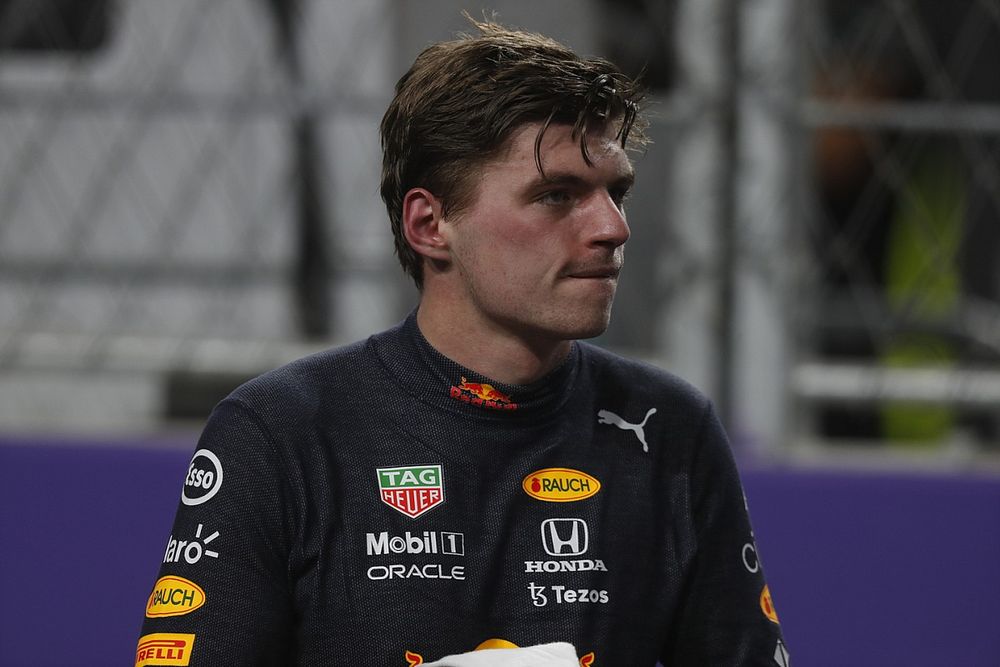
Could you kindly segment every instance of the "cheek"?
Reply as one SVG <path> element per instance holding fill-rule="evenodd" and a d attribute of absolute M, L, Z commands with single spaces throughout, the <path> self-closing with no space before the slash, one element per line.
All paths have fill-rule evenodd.
<path fill-rule="evenodd" d="M 542 239 L 527 240 L 520 238 L 510 240 L 505 243 L 498 243 L 485 247 L 485 260 L 494 264 L 498 273 L 503 274 L 508 285 L 516 285 L 529 290 L 545 278 L 553 269 L 552 254 Z"/>
<path fill-rule="evenodd" d="M 531 249 L 539 242 L 538 235 L 533 233 L 522 224 L 501 218 L 496 221 L 485 233 L 482 239 L 488 253 L 492 249 L 499 251 L 509 251 L 520 252 Z"/>
<path fill-rule="evenodd" d="M 477 267 L 488 273 L 509 273 L 517 271 L 516 266 L 526 262 L 537 250 L 537 245 L 501 220 L 488 226 L 484 226 L 476 232 L 474 237 L 467 237 L 459 250 L 472 264 L 469 269 Z"/>
<path fill-rule="evenodd" d="M 549 221 L 522 219 L 512 212 L 512 206 L 491 206 L 488 210 L 484 208 L 474 212 L 471 217 L 460 224 L 470 224 L 457 238 L 456 252 L 460 255 L 469 280 L 490 291 L 518 287 L 529 291 L 550 274 L 558 271 L 559 250 L 566 241 L 560 237 L 561 229 Z M 483 280 L 492 283 L 494 287 L 483 285 Z"/>

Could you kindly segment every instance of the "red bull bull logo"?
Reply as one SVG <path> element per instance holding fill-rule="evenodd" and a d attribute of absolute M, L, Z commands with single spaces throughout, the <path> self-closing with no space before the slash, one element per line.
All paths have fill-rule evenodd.
<path fill-rule="evenodd" d="M 516 644 L 503 639 L 493 638 L 480 643 L 473 651 L 478 651 L 490 649 L 506 649 L 519 648 Z M 421 654 L 407 650 L 405 653 L 406 667 L 416 667 L 424 664 L 424 659 Z M 595 667 L 595 652 L 590 652 L 579 658 L 579 663 L 580 667 Z"/>
<path fill-rule="evenodd" d="M 463 375 L 460 383 L 451 387 L 449 392 L 451 397 L 457 400 L 487 409 L 498 410 L 517 410 L 518 406 L 509 395 L 502 393 L 490 384 L 469 382 Z"/>
<path fill-rule="evenodd" d="M 761 609 L 767 619 L 776 624 L 780 622 L 779 621 L 773 602 L 768 586 L 766 584 L 761 593 L 759 600 Z"/>

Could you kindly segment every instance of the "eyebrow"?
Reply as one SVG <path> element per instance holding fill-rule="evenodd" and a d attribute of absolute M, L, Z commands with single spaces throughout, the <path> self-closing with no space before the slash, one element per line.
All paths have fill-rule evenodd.
<path fill-rule="evenodd" d="M 540 174 L 526 185 L 526 189 L 531 190 L 547 186 L 560 185 L 579 188 L 590 187 L 591 183 L 587 180 L 573 173 L 567 172 L 553 172 L 555 173 Z M 612 187 L 621 187 L 630 188 L 634 185 L 635 179 L 635 173 L 632 169 L 610 182 Z"/>

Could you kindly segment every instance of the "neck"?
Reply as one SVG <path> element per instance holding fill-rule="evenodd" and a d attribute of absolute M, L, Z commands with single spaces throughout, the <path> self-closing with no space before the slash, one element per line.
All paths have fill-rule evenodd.
<path fill-rule="evenodd" d="M 422 297 L 417 315 L 417 322 L 423 336 L 440 353 L 458 363 L 485 376 L 506 384 L 522 385 L 534 382 L 559 366 L 566 358 L 571 348 L 572 341 L 520 334 L 499 323 L 488 320 L 480 313 L 456 306 L 455 302 L 439 301 L 425 293 Z"/>

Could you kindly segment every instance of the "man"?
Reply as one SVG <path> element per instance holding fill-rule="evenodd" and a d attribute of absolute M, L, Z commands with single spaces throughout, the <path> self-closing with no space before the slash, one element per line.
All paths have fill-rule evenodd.
<path fill-rule="evenodd" d="M 727 441 L 706 398 L 664 372 L 575 341 L 605 331 L 629 233 L 622 205 L 634 178 L 626 147 L 641 140 L 638 87 L 604 60 L 585 60 L 547 38 L 481 23 L 478 35 L 428 47 L 400 81 L 381 127 L 384 152 L 382 187 L 401 263 L 420 288 L 419 309 L 399 326 L 355 345 L 304 359 L 247 383 L 215 408 L 192 460 L 160 577 L 150 598 L 136 664 L 247 665 L 418 665 L 457 655 L 438 664 L 486 664 L 462 660 L 475 649 L 500 649 L 489 660 L 568 653 L 584 665 L 772 665 L 787 662 Z"/>

